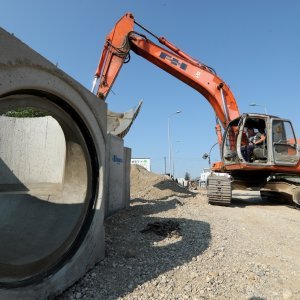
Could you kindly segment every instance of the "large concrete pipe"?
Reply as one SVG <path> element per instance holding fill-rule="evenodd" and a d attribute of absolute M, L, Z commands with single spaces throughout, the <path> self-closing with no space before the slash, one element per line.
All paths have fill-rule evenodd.
<path fill-rule="evenodd" d="M 0 299 L 41 299 L 53 296 L 60 292 L 80 278 L 91 267 L 104 256 L 104 231 L 103 227 L 104 211 L 104 170 L 106 150 L 106 105 L 78 83 L 20 41 L 0 28 L 0 113 L 1 117 L 0 152 Z M 10 111 L 23 111 L 29 108 L 43 113 L 45 117 L 34 119 L 13 118 L 8 116 Z"/>

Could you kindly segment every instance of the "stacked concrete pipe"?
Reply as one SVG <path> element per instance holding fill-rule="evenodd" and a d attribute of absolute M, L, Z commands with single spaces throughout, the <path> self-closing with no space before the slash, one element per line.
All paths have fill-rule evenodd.
<path fill-rule="evenodd" d="M 106 105 L 78 83 L 12 35 L 0 28 L 0 113 L 1 117 L 0 154 L 0 299 L 43 299 L 58 294 L 77 280 L 98 261 L 104 257 L 104 230 L 103 226 L 105 199 L 107 195 L 105 173 L 107 133 Z M 6 115 L 7 112 L 28 107 L 44 112 L 45 116 L 30 121 L 23 119 L 16 120 Z"/>

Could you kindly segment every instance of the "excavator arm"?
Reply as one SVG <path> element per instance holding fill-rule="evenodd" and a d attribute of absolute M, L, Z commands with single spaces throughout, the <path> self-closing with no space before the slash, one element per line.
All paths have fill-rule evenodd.
<path fill-rule="evenodd" d="M 203 95 L 214 109 L 215 113 L 223 128 L 225 129 L 230 121 L 240 116 L 237 104 L 233 95 L 229 88 L 220 77 L 217 76 L 213 69 L 197 61 L 162 37 L 158 37 L 153 34 L 135 21 L 132 14 L 128 13 L 118 21 L 113 29 L 107 37 L 98 67 L 95 76 L 95 87 L 98 79 L 97 95 L 102 99 L 106 98 L 123 64 L 127 62 L 130 58 L 130 49 L 134 52 L 180 80 L 193 88 Z M 156 45 L 144 35 L 138 33 L 133 30 L 135 24 L 141 27 L 157 39 L 163 45 L 169 49 Z M 217 123 L 217 131 L 219 142 L 221 144 L 221 131 Z"/>

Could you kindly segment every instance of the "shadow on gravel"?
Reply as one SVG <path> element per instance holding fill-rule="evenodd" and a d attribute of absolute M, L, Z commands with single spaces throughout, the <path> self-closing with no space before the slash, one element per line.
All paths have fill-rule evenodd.
<path fill-rule="evenodd" d="M 249 195 L 251 196 L 248 196 L 244 194 L 239 194 L 235 193 L 232 198 L 231 205 L 229 206 L 234 207 L 238 207 L 243 208 L 249 206 L 281 206 L 287 203 L 283 202 L 280 202 L 275 200 L 271 198 L 266 199 L 262 199 L 259 195 L 255 196 Z"/>
<path fill-rule="evenodd" d="M 146 200 L 139 198 L 132 199 L 131 202 L 133 206 L 130 208 L 134 214 L 136 211 L 138 216 L 140 214 L 140 210 L 143 209 L 143 214 L 149 215 L 150 214 L 155 214 L 160 212 L 164 212 L 173 209 L 177 208 L 176 207 L 184 205 L 183 201 L 178 199 L 178 197 L 174 196 L 170 196 L 172 197 L 157 199 L 159 200 Z"/>
<path fill-rule="evenodd" d="M 203 253 L 209 246 L 211 239 L 211 232 L 209 223 L 182 218 L 164 218 L 149 216 L 149 215 L 170 209 L 176 206 L 175 200 L 165 201 L 147 201 L 135 199 L 134 204 L 131 208 L 115 215 L 105 221 L 106 235 L 106 258 L 91 271 L 86 277 L 91 280 L 93 286 L 97 286 L 97 290 L 101 290 L 101 295 L 97 295 L 97 299 L 115 299 L 122 297 L 131 292 L 140 285 L 152 280 L 163 274 L 195 259 Z M 165 238 L 150 231 L 141 233 L 145 229 L 149 223 L 161 222 L 167 220 L 171 220 L 179 223 L 180 231 L 180 236 Z M 79 284 L 75 289 L 80 290 L 80 282 Z M 86 294 L 88 300 L 90 296 Z"/>

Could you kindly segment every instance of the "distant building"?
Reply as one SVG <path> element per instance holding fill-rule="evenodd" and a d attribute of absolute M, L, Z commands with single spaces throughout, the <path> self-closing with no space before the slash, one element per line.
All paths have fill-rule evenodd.
<path fill-rule="evenodd" d="M 179 184 L 185 187 L 188 186 L 188 182 L 189 181 L 185 180 L 185 178 L 177 178 Z"/>
<path fill-rule="evenodd" d="M 200 175 L 199 182 L 199 186 L 202 187 L 206 187 L 207 183 L 207 179 L 209 175 L 213 174 L 217 176 L 223 176 L 230 177 L 230 175 L 226 173 L 220 173 L 212 172 L 210 168 L 204 168 L 201 174 Z"/>
<path fill-rule="evenodd" d="M 211 173 L 211 172 L 210 168 L 204 168 L 201 174 L 200 175 L 199 182 L 199 186 L 202 187 L 206 187 L 207 179 L 207 178 Z"/>
<path fill-rule="evenodd" d="M 132 158 L 131 160 L 131 164 L 134 164 L 139 165 L 143 167 L 149 171 L 151 171 L 151 159 L 149 158 Z"/>

